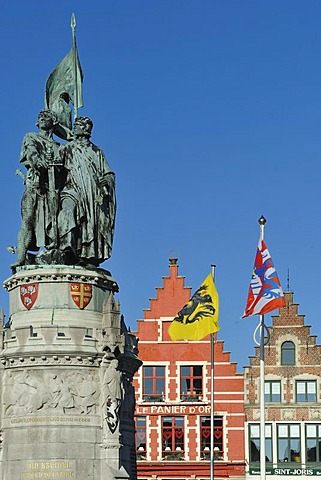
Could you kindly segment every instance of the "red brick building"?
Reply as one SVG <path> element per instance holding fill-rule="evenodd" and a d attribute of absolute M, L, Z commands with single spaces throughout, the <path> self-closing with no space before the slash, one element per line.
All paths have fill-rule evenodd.
<path fill-rule="evenodd" d="M 211 390 L 210 341 L 209 337 L 197 342 L 178 341 L 172 343 L 167 332 L 170 322 L 191 296 L 191 287 L 184 287 L 184 277 L 178 276 L 177 259 L 170 259 L 169 276 L 163 278 L 163 286 L 156 289 L 156 298 L 150 300 L 150 308 L 144 311 L 144 319 L 138 321 L 139 354 L 144 364 L 135 377 L 136 402 L 136 442 L 139 480 L 210 479 L 210 413 Z M 244 478 L 245 467 L 244 438 L 244 376 L 236 372 L 236 364 L 230 362 L 230 354 L 224 351 L 224 343 L 220 340 L 215 344 L 214 355 L 214 459 L 214 478 Z"/>
<path fill-rule="evenodd" d="M 304 315 L 298 314 L 298 305 L 293 302 L 293 292 L 285 292 L 286 306 L 281 308 L 278 315 L 272 316 L 272 326 L 268 327 L 270 334 L 270 342 L 265 348 L 265 431 L 266 469 L 269 480 L 277 480 L 295 476 L 305 479 L 321 475 L 321 346 L 316 344 L 316 337 L 310 334 L 310 326 L 305 325 Z M 244 369 L 245 385 L 246 441 L 247 479 L 259 480 L 260 432 L 260 413 L 259 409 L 260 395 L 259 388 L 260 380 L 259 357 L 259 348 L 256 348 L 255 356 L 250 358 L 250 366 Z"/>

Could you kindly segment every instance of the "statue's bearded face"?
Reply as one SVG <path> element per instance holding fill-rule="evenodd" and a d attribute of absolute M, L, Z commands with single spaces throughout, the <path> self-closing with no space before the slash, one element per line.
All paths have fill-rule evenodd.
<path fill-rule="evenodd" d="M 90 119 L 86 117 L 79 117 L 75 120 L 74 127 L 74 134 L 80 136 L 80 135 L 90 137 L 92 128 L 92 123 Z"/>

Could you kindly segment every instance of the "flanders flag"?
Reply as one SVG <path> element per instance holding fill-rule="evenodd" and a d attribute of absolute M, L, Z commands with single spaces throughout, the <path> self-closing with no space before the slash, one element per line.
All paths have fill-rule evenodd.
<path fill-rule="evenodd" d="M 168 330 L 171 339 L 174 341 L 183 339 L 188 340 L 200 340 L 210 334 L 218 331 L 220 327 L 218 322 L 219 304 L 219 297 L 214 282 L 212 274 L 209 274 L 201 285 L 193 295 L 186 305 L 180 310 L 171 323 Z"/>

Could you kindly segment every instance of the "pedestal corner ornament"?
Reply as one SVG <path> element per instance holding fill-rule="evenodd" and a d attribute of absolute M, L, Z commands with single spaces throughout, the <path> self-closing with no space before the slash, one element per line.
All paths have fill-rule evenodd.
<path fill-rule="evenodd" d="M 71 283 L 70 286 L 70 290 L 72 298 L 77 307 L 82 310 L 88 305 L 91 300 L 92 296 L 92 287 L 90 284 L 76 283 Z"/>
<path fill-rule="evenodd" d="M 20 298 L 22 303 L 27 310 L 30 310 L 35 303 L 37 299 L 38 295 L 39 286 L 36 282 L 31 284 L 26 284 L 20 285 Z"/>

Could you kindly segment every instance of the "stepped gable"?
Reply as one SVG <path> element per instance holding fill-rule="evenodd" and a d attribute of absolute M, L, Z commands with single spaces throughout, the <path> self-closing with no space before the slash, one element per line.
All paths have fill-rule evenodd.
<path fill-rule="evenodd" d="M 286 306 L 279 309 L 279 315 L 272 316 L 272 327 L 297 326 L 304 326 L 304 321 L 305 315 L 298 314 L 298 308 L 299 304 L 293 303 L 293 292 L 285 292 L 284 295 L 286 303 Z"/>
<path fill-rule="evenodd" d="M 293 341 L 298 349 L 298 360 L 301 366 L 315 364 L 315 362 L 321 360 L 321 346 L 316 344 L 316 335 L 310 335 L 311 326 L 304 323 L 305 319 L 305 315 L 298 313 L 299 304 L 293 302 L 293 292 L 284 292 L 284 296 L 286 301 L 286 306 L 279 309 L 279 315 L 272 315 L 272 326 L 267 327 L 271 335 L 270 342 L 265 348 L 265 366 L 271 365 L 280 364 L 280 350 L 281 344 L 285 341 Z M 259 347 L 255 347 L 255 356 L 250 356 L 250 367 L 256 366 L 259 367 L 260 358 Z"/>
<path fill-rule="evenodd" d="M 155 319 L 163 317 L 174 317 L 183 306 L 187 303 L 191 296 L 191 287 L 184 287 L 185 276 L 178 276 L 178 269 L 177 258 L 170 258 L 169 271 L 170 276 L 163 277 L 163 286 L 156 288 L 156 299 L 150 299 L 150 308 L 144 310 L 144 319 Z"/>

